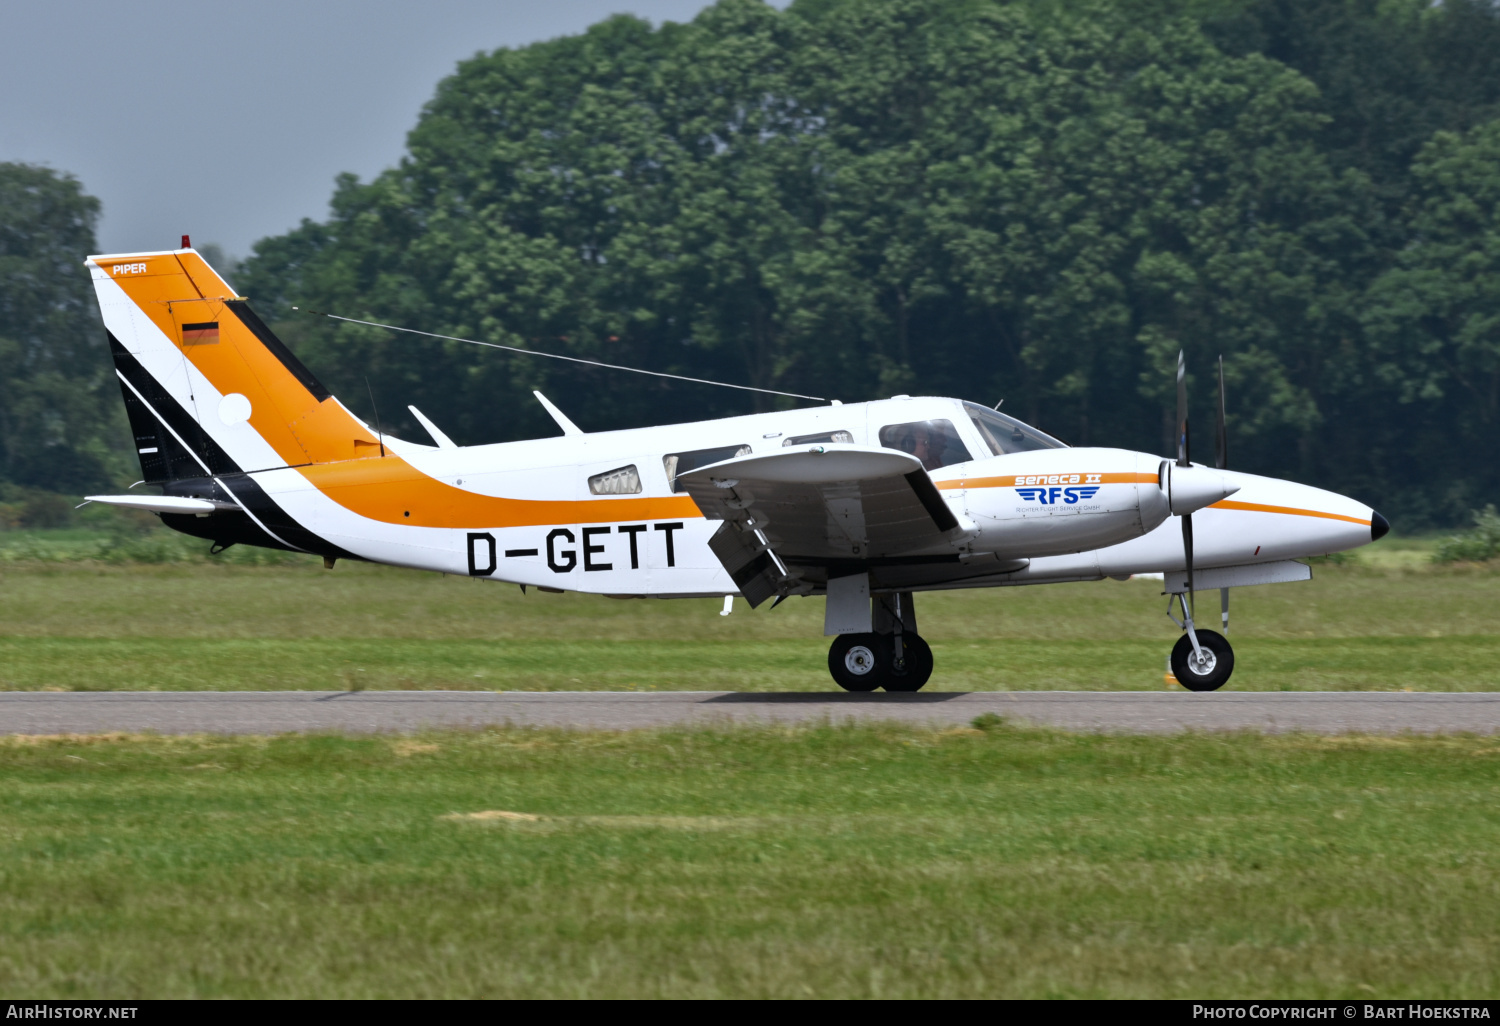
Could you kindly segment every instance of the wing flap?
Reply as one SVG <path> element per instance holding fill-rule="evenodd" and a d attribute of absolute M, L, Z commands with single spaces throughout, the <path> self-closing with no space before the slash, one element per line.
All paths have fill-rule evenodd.
<path fill-rule="evenodd" d="M 742 594 L 753 608 L 782 591 L 792 581 L 783 566 L 779 566 L 768 548 L 750 531 L 743 530 L 735 522 L 725 522 L 711 538 L 708 544 Z"/>
<path fill-rule="evenodd" d="M 953 553 L 974 531 L 951 511 L 916 458 L 894 450 L 847 445 L 821 446 L 741 457 L 691 471 L 678 479 L 707 518 L 725 520 L 742 528 L 763 532 L 766 547 L 795 571 L 797 565 L 825 565 L 829 560 L 878 559 L 928 551 Z M 749 560 L 733 567 L 721 552 L 720 557 L 732 575 L 745 570 Z"/>

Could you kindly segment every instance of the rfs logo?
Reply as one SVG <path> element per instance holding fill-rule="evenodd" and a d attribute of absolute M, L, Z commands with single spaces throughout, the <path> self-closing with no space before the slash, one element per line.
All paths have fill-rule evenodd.
<path fill-rule="evenodd" d="M 1065 504 L 1076 504 L 1083 500 L 1091 499 L 1099 490 L 1098 486 L 1071 487 L 1054 486 L 1050 487 L 1022 487 L 1016 489 L 1022 499 L 1028 502 L 1034 501 L 1041 504 L 1052 505 L 1061 502 Z"/>

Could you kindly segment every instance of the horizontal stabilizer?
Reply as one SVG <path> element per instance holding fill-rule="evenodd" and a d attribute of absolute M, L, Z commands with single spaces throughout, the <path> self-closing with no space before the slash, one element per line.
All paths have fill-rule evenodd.
<path fill-rule="evenodd" d="M 138 495 L 92 495 L 85 497 L 85 501 L 158 513 L 181 514 L 208 514 L 239 508 L 231 503 L 187 497 Z"/>

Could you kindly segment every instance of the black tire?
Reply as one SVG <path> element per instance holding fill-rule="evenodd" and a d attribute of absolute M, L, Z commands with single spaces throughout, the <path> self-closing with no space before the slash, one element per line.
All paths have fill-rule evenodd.
<path fill-rule="evenodd" d="M 1191 640 L 1185 632 L 1172 649 L 1170 663 L 1173 674 L 1181 685 L 1190 691 L 1207 692 L 1216 690 L 1229 680 L 1234 668 L 1234 655 L 1229 642 L 1220 634 L 1211 630 L 1195 629 L 1199 645 L 1212 657 L 1208 672 L 1200 672 L 1196 669 Z"/>
<path fill-rule="evenodd" d="M 915 692 L 921 689 L 931 676 L 934 666 L 933 656 L 929 645 L 918 635 L 908 632 L 901 635 L 905 652 L 904 668 L 899 671 L 895 668 L 895 634 L 881 638 L 886 643 L 881 655 L 889 654 L 888 672 L 883 685 L 887 692 Z"/>
<path fill-rule="evenodd" d="M 888 643 L 882 644 L 883 639 L 874 633 L 840 634 L 830 647 L 828 658 L 829 670 L 836 683 L 846 690 L 853 692 L 873 692 L 885 683 L 890 660 Z"/>

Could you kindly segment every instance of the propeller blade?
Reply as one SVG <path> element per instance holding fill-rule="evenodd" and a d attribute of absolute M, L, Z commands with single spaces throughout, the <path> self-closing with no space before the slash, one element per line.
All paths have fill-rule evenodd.
<path fill-rule="evenodd" d="M 1188 607 L 1188 615 L 1191 623 L 1192 614 L 1194 610 L 1194 550 L 1191 514 L 1181 516 L 1186 570 L 1186 576 Z"/>
<path fill-rule="evenodd" d="M 1178 446 L 1177 466 L 1185 468 L 1190 467 L 1189 425 L 1186 382 L 1185 377 L 1185 352 L 1179 350 L 1176 380 L 1177 400 Z M 1194 551 L 1191 513 L 1181 515 L 1187 591 L 1184 607 L 1185 618 L 1191 637 L 1194 607 Z M 1195 640 L 1193 650 L 1197 653 L 1197 644 Z"/>
<path fill-rule="evenodd" d="M 1222 354 L 1218 360 L 1218 384 L 1219 388 L 1216 433 L 1216 468 L 1221 469 L 1227 469 L 1226 395 Z"/>
<path fill-rule="evenodd" d="M 1182 466 L 1189 466 L 1188 409 L 1185 376 L 1185 353 L 1180 349 L 1177 366 L 1176 379 L 1177 419 L 1177 465 Z"/>

